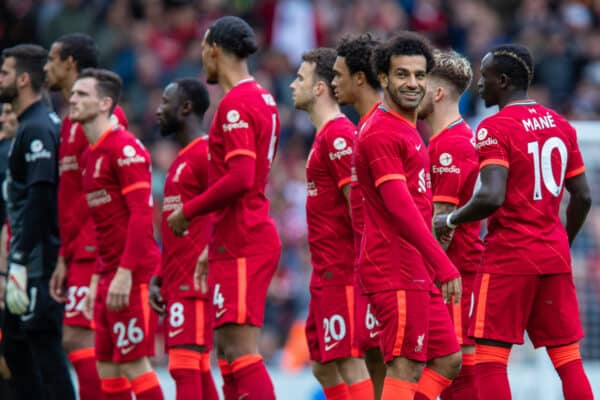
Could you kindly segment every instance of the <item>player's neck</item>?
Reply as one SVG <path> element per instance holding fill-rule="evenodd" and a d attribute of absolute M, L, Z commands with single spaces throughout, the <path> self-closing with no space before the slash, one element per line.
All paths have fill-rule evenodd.
<path fill-rule="evenodd" d="M 437 134 L 447 128 L 451 123 L 456 121 L 462 117 L 459 111 L 458 104 L 453 102 L 449 104 L 444 103 L 436 105 L 435 111 L 431 113 L 426 119 L 426 121 L 430 127 L 433 134 Z"/>
<path fill-rule="evenodd" d="M 28 108 L 34 103 L 41 100 L 41 95 L 32 93 L 29 89 L 29 91 L 23 91 L 13 100 L 11 104 L 14 111 L 17 116 L 18 116 Z"/>
<path fill-rule="evenodd" d="M 373 107 L 375 103 L 381 101 L 381 97 L 380 93 L 376 90 L 369 87 L 368 89 L 364 89 L 357 98 L 357 101 L 353 105 L 360 118 L 364 117 Z"/>
<path fill-rule="evenodd" d="M 417 113 L 416 109 L 405 109 L 400 107 L 392 100 L 387 95 L 384 95 L 383 103 L 386 108 L 394 112 L 402 117 L 406 120 L 415 125 L 417 121 Z"/>
<path fill-rule="evenodd" d="M 62 95 L 65 101 L 68 103 L 69 97 L 70 99 L 72 89 L 77 78 L 77 77 L 76 73 L 75 76 L 69 77 L 68 80 L 61 90 Z"/>
<path fill-rule="evenodd" d="M 251 74 L 249 72 L 248 67 L 245 61 L 234 60 L 226 57 L 219 69 L 220 73 L 218 79 L 219 84 L 225 94 L 228 92 L 241 81 L 252 78 Z"/>
<path fill-rule="evenodd" d="M 109 115 L 100 114 L 97 117 L 82 124 L 83 129 L 88 140 L 91 145 L 96 144 L 100 137 L 109 129 L 113 128 L 113 125 L 110 119 Z"/>
<path fill-rule="evenodd" d="M 190 115 L 185 121 L 181 131 L 177 132 L 176 138 L 179 143 L 181 147 L 185 147 L 193 140 L 198 136 L 201 129 L 201 125 L 196 117 Z"/>
<path fill-rule="evenodd" d="M 342 114 L 340 110 L 339 106 L 335 100 L 331 99 L 321 99 L 324 101 L 316 101 L 308 112 L 310 118 L 317 131 L 321 130 L 326 123 L 332 119 Z"/>
<path fill-rule="evenodd" d="M 499 100 L 498 105 L 500 109 L 504 108 L 507 105 L 512 102 L 518 101 L 521 100 L 525 100 L 529 98 L 527 90 L 517 90 L 506 94 Z"/>

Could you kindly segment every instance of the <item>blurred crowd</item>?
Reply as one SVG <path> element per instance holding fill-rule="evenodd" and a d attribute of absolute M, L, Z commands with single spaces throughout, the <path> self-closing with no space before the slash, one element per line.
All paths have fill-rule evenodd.
<path fill-rule="evenodd" d="M 279 105 L 282 127 L 279 153 L 273 165 L 269 190 L 272 214 L 278 225 L 284 247 L 280 268 L 271 286 L 261 350 L 272 363 L 279 362 L 282 347 L 295 320 L 303 319 L 308 299 L 308 282 L 311 269 L 306 238 L 304 169 L 306 156 L 315 131 L 306 115 L 294 110 L 289 88 L 303 51 L 319 46 L 334 46 L 343 34 L 370 31 L 383 38 L 400 29 L 410 29 L 423 33 L 440 47 L 451 47 L 467 56 L 472 62 L 477 81 L 479 61 L 491 46 L 505 42 L 518 42 L 528 46 L 534 54 L 535 74 L 531 97 L 558 110 L 572 120 L 600 120 L 600 0 L 232 0 L 2 0 L 0 4 L 0 49 L 19 43 L 34 42 L 48 46 L 62 34 L 79 31 L 91 34 L 98 44 L 103 66 L 117 72 L 123 79 L 125 87 L 122 103 L 130 122 L 130 128 L 150 149 L 154 163 L 153 188 L 157 203 L 156 221 L 158 222 L 164 176 L 177 151 L 175 143 L 159 137 L 154 114 L 164 86 L 173 79 L 185 76 L 202 77 L 200 41 L 207 27 L 217 17 L 230 13 L 245 18 L 254 27 L 259 39 L 260 51 L 250 59 L 255 78 L 274 94 Z M 462 112 L 473 125 L 484 115 L 490 113 L 477 98 L 475 84 L 462 99 Z M 204 121 L 206 130 L 222 93 L 218 87 L 211 86 L 212 105 Z M 600 342 L 590 348 L 583 347 L 584 356 L 600 358 Z M 60 96 L 52 96 L 57 110 L 64 109 Z M 600 317 L 599 298 L 591 297 Z M 600 318 L 593 326 L 600 331 Z"/>

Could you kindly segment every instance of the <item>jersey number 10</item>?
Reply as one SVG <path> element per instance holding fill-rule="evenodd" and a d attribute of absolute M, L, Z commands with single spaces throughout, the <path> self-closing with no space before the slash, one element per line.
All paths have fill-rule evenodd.
<path fill-rule="evenodd" d="M 528 153 L 532 155 L 534 167 L 534 187 L 533 200 L 542 200 L 541 180 L 545 187 L 554 197 L 558 197 L 561 193 L 564 181 L 567 164 L 568 152 L 565 144 L 559 137 L 551 137 L 545 141 L 540 150 L 540 144 L 536 141 L 528 143 Z M 557 183 L 554 176 L 552 161 L 552 154 L 554 150 L 558 151 L 560 158 L 560 181 Z"/>

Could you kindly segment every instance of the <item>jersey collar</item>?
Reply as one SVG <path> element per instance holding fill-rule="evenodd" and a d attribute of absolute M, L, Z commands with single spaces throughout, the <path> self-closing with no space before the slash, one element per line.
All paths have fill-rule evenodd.
<path fill-rule="evenodd" d="M 236 83 L 233 87 L 236 87 L 244 84 L 247 83 L 255 81 L 254 77 L 248 77 L 250 78 L 243 79 Z"/>
<path fill-rule="evenodd" d="M 95 144 L 89 146 L 93 150 L 94 150 L 98 148 L 106 139 L 110 134 L 118 130 L 119 126 L 113 126 L 108 129 L 103 133 L 102 133 L 98 139 Z"/>
<path fill-rule="evenodd" d="M 518 100 L 511 102 L 510 102 L 504 107 L 511 106 L 528 106 L 537 104 L 538 103 L 534 100 L 530 99 L 524 99 L 522 100 Z"/>
<path fill-rule="evenodd" d="M 416 125 L 399 114 L 391 110 L 387 109 L 383 103 L 383 102 L 378 105 L 378 109 L 386 113 L 389 113 L 391 116 L 404 122 L 411 126 L 411 127 L 416 128 Z"/>
<path fill-rule="evenodd" d="M 317 136 L 326 129 L 327 126 L 334 121 L 340 118 L 342 118 L 346 116 L 342 113 L 338 113 L 340 114 L 337 114 L 330 119 L 326 121 L 324 125 L 317 131 L 315 136 Z"/>
<path fill-rule="evenodd" d="M 192 141 L 186 146 L 182 149 L 179 151 L 178 156 L 180 156 L 184 154 L 188 151 L 193 147 L 200 141 L 202 140 L 206 140 L 208 137 L 207 135 L 203 135 L 201 136 L 196 138 Z"/>
<path fill-rule="evenodd" d="M 369 111 L 361 117 L 359 121 L 358 126 L 361 127 L 366 121 L 371 116 L 381 103 L 382 102 L 378 101 L 369 109 Z"/>
<path fill-rule="evenodd" d="M 445 128 L 431 136 L 429 139 L 430 142 L 437 138 L 438 137 L 445 132 L 451 129 L 460 124 L 464 121 L 462 117 L 459 117 L 459 118 L 449 124 Z"/>

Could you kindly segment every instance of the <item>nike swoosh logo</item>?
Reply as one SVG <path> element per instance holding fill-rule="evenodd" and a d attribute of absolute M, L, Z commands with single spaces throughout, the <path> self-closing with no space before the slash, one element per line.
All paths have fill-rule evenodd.
<path fill-rule="evenodd" d="M 168 335 L 170 339 L 176 336 L 182 332 L 183 332 L 184 329 L 182 328 L 174 331 L 169 331 Z"/>
<path fill-rule="evenodd" d="M 325 351 L 329 351 L 330 350 L 339 344 L 341 342 L 335 342 L 335 343 L 328 345 L 325 346 Z"/>
<path fill-rule="evenodd" d="M 222 316 L 224 315 L 227 310 L 228 309 L 222 309 L 224 310 L 217 311 L 215 315 L 216 318 L 218 319 Z"/>
<path fill-rule="evenodd" d="M 66 312 L 65 315 L 68 319 L 69 318 L 73 317 L 79 314 L 81 312 L 79 311 L 69 311 L 71 312 Z"/>
<path fill-rule="evenodd" d="M 380 331 L 376 331 L 378 332 L 370 332 L 369 334 L 370 338 L 375 338 L 378 334 L 379 336 Z"/>
<path fill-rule="evenodd" d="M 121 351 L 122 354 L 125 355 L 131 352 L 135 347 L 135 345 L 125 348 L 122 348 Z"/>
<path fill-rule="evenodd" d="M 415 146 L 415 147 L 418 152 L 421 148 L 423 146 L 420 144 L 418 145 Z"/>

